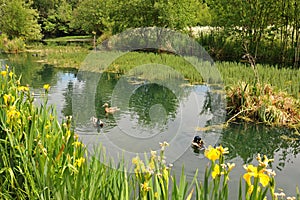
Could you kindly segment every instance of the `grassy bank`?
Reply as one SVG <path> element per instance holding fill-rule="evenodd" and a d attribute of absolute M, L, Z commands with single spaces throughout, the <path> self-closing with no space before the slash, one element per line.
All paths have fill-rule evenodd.
<path fill-rule="evenodd" d="M 47 95 L 52 86 L 44 85 L 44 104 L 37 108 L 33 103 L 33 97 L 28 87 L 20 85 L 20 80 L 14 73 L 8 70 L 1 71 L 0 82 L 2 89 L 0 93 L 0 175 L 0 199 L 7 199 L 171 199 L 228 199 L 228 183 L 230 174 L 234 167 L 234 163 L 226 163 L 227 149 L 220 146 L 215 148 L 210 147 L 204 152 L 209 164 L 206 170 L 204 180 L 199 180 L 196 172 L 193 182 L 187 182 L 183 171 L 180 179 L 172 174 L 171 166 L 166 164 L 164 153 L 167 143 L 162 143 L 160 152 L 151 152 L 150 158 L 144 159 L 138 157 L 132 158 L 133 169 L 128 169 L 126 161 L 121 160 L 117 168 L 112 168 L 109 158 L 105 158 L 101 147 L 95 155 L 88 155 L 86 147 L 80 141 L 77 135 L 71 127 L 72 118 L 68 117 L 62 122 L 57 121 L 54 106 L 47 106 Z M 270 159 L 257 155 L 258 166 L 251 165 L 245 166 L 246 170 L 242 177 L 239 187 L 239 192 L 236 199 L 264 199 L 268 193 L 273 199 L 281 199 L 279 194 L 275 192 L 275 174 L 268 167 Z M 101 156 L 103 162 L 98 161 Z M 299 193 L 296 199 L 300 199 Z"/>

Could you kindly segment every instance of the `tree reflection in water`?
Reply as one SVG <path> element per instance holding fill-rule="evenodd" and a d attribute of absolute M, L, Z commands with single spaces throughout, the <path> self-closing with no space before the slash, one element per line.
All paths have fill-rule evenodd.
<path fill-rule="evenodd" d="M 273 158 L 276 152 L 281 151 L 278 166 L 275 167 L 280 170 L 284 168 L 286 162 L 290 162 L 288 155 L 296 156 L 300 150 L 299 135 L 294 134 L 293 131 L 286 129 L 282 128 L 270 127 L 262 125 L 249 124 L 243 123 L 245 124 L 233 124 L 229 127 L 223 130 L 223 135 L 221 141 L 222 145 L 229 148 L 230 152 L 228 156 L 229 159 L 232 159 L 236 157 L 240 157 L 244 163 L 249 163 L 253 161 L 258 153 L 266 155 L 270 158 Z"/>

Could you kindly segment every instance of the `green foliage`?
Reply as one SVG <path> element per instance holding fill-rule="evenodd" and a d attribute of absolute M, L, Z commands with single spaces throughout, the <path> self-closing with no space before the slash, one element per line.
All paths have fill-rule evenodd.
<path fill-rule="evenodd" d="M 22 37 L 26 40 L 37 40 L 41 39 L 42 35 L 40 34 L 41 28 L 37 21 L 37 12 L 31 8 L 31 4 L 24 0 L 16 0 L 12 1 L 6 0 L 0 0 L 0 13 L 1 17 L 0 24 L 0 30 L 7 34 L 10 39 L 18 37 Z"/>
<path fill-rule="evenodd" d="M 2 33 L 0 36 L 0 52 L 2 51 L 8 53 L 17 53 L 22 51 L 25 49 L 25 45 L 26 46 L 23 38 L 15 38 L 11 40 L 9 39 L 8 38 L 6 34 Z"/>
<path fill-rule="evenodd" d="M 172 0 L 168 1 L 160 0 L 148 0 L 144 1 L 138 0 L 131 0 L 127 1 L 119 0 L 115 1 L 93 0 L 84 0 L 79 3 L 77 8 L 74 11 L 76 17 L 73 18 L 73 23 L 74 27 L 80 27 L 88 33 L 95 31 L 98 33 L 118 33 L 129 28 L 146 27 L 158 26 L 159 27 L 166 27 L 177 30 L 182 30 L 188 27 L 195 26 L 196 24 L 209 22 L 209 16 L 207 7 L 198 0 L 182 0 L 178 1 Z"/>
<path fill-rule="evenodd" d="M 268 44 L 268 46 L 273 46 L 277 41 L 280 47 L 278 53 L 279 55 L 280 63 L 286 64 L 286 61 L 291 61 L 295 67 L 299 66 L 299 27 L 299 21 L 300 17 L 299 12 L 300 6 L 297 0 L 293 0 L 287 1 L 283 0 L 279 1 L 273 0 L 266 0 L 248 1 L 236 0 L 227 2 L 220 0 L 215 1 L 208 1 L 212 11 L 213 21 L 213 25 L 221 28 L 225 31 L 226 35 L 225 37 L 230 38 L 234 41 L 237 42 L 242 49 L 242 53 L 249 53 L 254 56 L 255 59 L 259 59 L 260 55 L 264 53 L 265 47 L 261 44 Z M 289 54 L 290 50 L 292 53 Z"/>

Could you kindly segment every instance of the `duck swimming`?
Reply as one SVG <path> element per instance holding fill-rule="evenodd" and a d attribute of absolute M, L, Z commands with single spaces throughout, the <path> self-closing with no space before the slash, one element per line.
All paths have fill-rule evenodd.
<path fill-rule="evenodd" d="M 92 118 L 90 119 L 93 124 L 93 126 L 98 128 L 99 127 L 103 128 L 102 127 L 104 126 L 104 122 L 100 119 L 96 117 L 92 116 L 94 117 L 90 117 Z"/>
<path fill-rule="evenodd" d="M 112 114 L 117 111 L 120 110 L 119 108 L 115 107 L 109 107 L 108 103 L 105 103 L 102 107 L 106 108 L 105 109 L 105 113 Z"/>
<path fill-rule="evenodd" d="M 204 143 L 200 136 L 195 136 L 192 142 L 191 146 L 195 149 L 200 150 L 204 150 L 205 148 Z"/>

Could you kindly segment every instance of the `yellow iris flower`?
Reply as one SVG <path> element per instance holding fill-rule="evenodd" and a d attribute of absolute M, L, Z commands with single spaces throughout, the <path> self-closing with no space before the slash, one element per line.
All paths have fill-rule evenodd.
<path fill-rule="evenodd" d="M 85 158 L 81 157 L 81 158 L 76 159 L 75 164 L 75 166 L 81 167 L 84 162 L 85 162 Z"/>
<path fill-rule="evenodd" d="M 44 88 L 46 92 L 48 92 L 50 88 L 50 85 L 48 84 L 46 84 L 42 87 Z"/>
<path fill-rule="evenodd" d="M 7 74 L 7 71 L 1 71 L 1 74 L 4 78 Z"/>
<path fill-rule="evenodd" d="M 14 102 L 15 101 L 15 97 L 10 94 L 4 94 L 3 98 L 4 100 L 5 105 L 7 105 Z"/>
<path fill-rule="evenodd" d="M 220 167 L 217 163 L 214 167 L 214 169 L 212 173 L 212 178 L 215 179 L 217 175 L 218 175 L 222 174 L 220 172 Z"/>
<path fill-rule="evenodd" d="M 210 145 L 206 151 L 205 149 L 205 155 L 209 160 L 214 161 L 220 158 L 220 151 L 214 148 Z"/>
<path fill-rule="evenodd" d="M 251 177 L 258 178 L 259 178 L 259 182 L 265 187 L 267 186 L 270 180 L 270 178 L 267 174 L 263 173 L 265 172 L 264 168 L 260 169 L 259 168 L 254 166 L 250 164 L 250 165 L 243 167 L 246 169 L 247 173 L 246 172 L 243 176 L 244 179 L 250 187 L 252 185 L 251 182 Z"/>
<path fill-rule="evenodd" d="M 11 120 L 15 119 L 18 119 L 20 116 L 21 115 L 19 111 L 16 110 L 15 106 L 11 106 L 9 110 L 7 110 L 7 120 L 8 124 Z"/>

